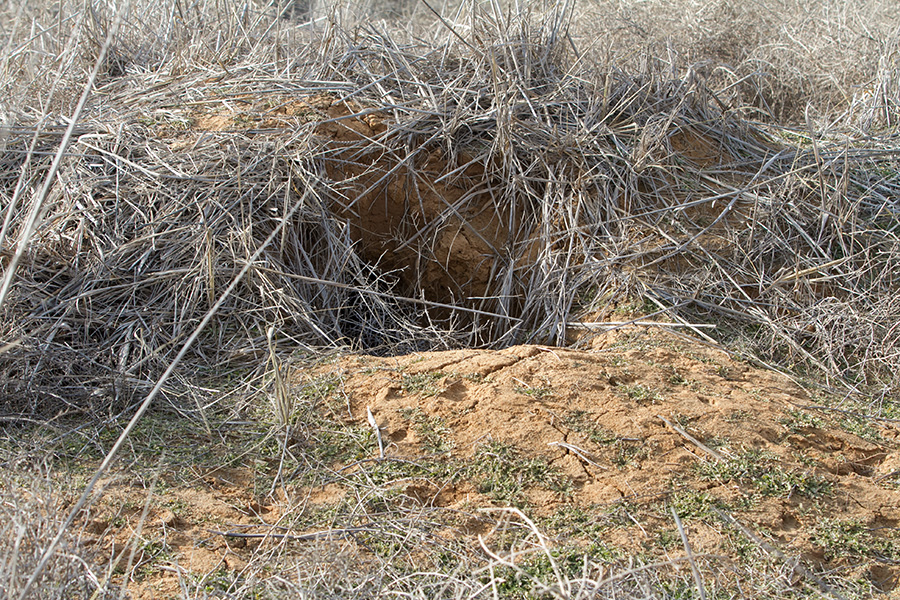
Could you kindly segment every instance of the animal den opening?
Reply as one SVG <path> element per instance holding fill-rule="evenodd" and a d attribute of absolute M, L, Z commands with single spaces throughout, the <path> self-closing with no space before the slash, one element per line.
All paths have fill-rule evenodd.
<path fill-rule="evenodd" d="M 528 242 L 520 225 L 523 219 L 521 207 L 501 205 L 492 193 L 492 179 L 481 159 L 461 150 L 450 155 L 436 143 L 426 144 L 412 130 L 403 139 L 397 130 L 389 132 L 381 116 L 349 103 L 335 103 L 323 109 L 329 118 L 317 127 L 317 134 L 326 138 L 328 150 L 322 160 L 326 177 L 334 184 L 330 207 L 334 215 L 345 223 L 360 255 L 389 283 L 392 295 L 424 300 L 432 304 L 416 306 L 424 321 L 456 327 L 496 327 L 496 318 L 481 318 L 473 310 L 514 316 L 522 291 L 515 278 Z M 492 338 L 497 333 L 483 330 L 481 336 Z"/>

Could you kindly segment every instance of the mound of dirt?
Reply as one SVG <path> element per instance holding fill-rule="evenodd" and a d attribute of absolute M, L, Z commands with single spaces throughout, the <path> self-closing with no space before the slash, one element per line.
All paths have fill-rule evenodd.
<path fill-rule="evenodd" d="M 602 547 L 611 556 L 643 556 L 645 560 L 669 560 L 684 553 L 670 512 L 679 513 L 695 553 L 741 565 L 749 546 L 776 562 L 793 564 L 797 580 L 818 588 L 823 571 L 870 582 L 877 590 L 890 591 L 896 586 L 900 497 L 895 485 L 900 459 L 896 444 L 900 431 L 895 423 L 858 422 L 843 413 L 817 409 L 808 394 L 788 378 L 734 360 L 724 353 L 658 330 L 637 329 L 606 335 L 589 351 L 523 345 L 498 351 L 462 350 L 387 358 L 352 356 L 298 370 L 292 378 L 300 398 L 326 379 L 339 382 L 327 403 L 313 407 L 319 416 L 332 411 L 330 420 L 304 423 L 287 452 L 297 458 L 297 470 L 290 476 L 277 459 L 246 456 L 230 467 L 197 469 L 194 482 L 168 483 L 164 506 L 153 506 L 144 526 L 144 539 L 165 539 L 167 567 L 147 549 L 137 554 L 143 575 L 132 588 L 136 598 L 176 592 L 186 573 L 202 574 L 220 570 L 240 575 L 265 552 L 322 552 L 325 542 L 353 552 L 357 560 L 371 560 L 389 534 L 365 534 L 389 521 L 388 504 L 408 515 L 427 515 L 429 543 L 451 540 L 475 553 L 482 543 L 501 552 L 510 535 L 488 509 L 517 506 L 545 531 L 554 546 L 579 548 L 590 555 Z M 109 553 L 120 552 L 140 513 L 144 482 L 111 485 L 88 530 Z M 428 566 L 421 549 L 409 554 L 414 569 Z M 125 504 L 130 527 L 113 528 Z M 342 452 L 351 434 L 369 441 Z M 259 485 L 260 477 L 277 477 L 282 483 Z M 375 441 L 373 418 L 381 435 L 381 450 Z M 373 505 L 373 488 L 386 495 Z M 317 464 L 328 476 L 313 476 Z"/>
<path fill-rule="evenodd" d="M 900 495 L 875 483 L 896 468 L 900 457 L 887 441 L 868 440 L 828 425 L 800 410 L 812 404 L 805 392 L 788 378 L 735 361 L 717 350 L 685 343 L 660 332 L 636 332 L 626 345 L 584 351 L 526 346 L 497 351 L 459 350 L 388 359 L 361 357 L 348 360 L 345 385 L 353 416 L 362 423 L 370 409 L 389 443 L 385 456 L 421 457 L 426 441 L 407 414 L 421 414 L 441 421 L 454 453 L 471 460 L 488 441 L 512 445 L 528 456 L 541 456 L 574 484 L 570 492 L 548 495 L 537 486 L 528 490 L 528 505 L 545 514 L 568 502 L 586 506 L 669 496 L 683 490 L 704 491 L 728 504 L 758 495 L 746 515 L 781 539 L 801 549 L 808 540 L 793 533 L 816 519 L 803 516 L 812 496 L 830 514 L 893 528 L 900 520 Z M 760 477 L 774 469 L 784 471 L 784 485 L 760 490 L 752 468 L 744 478 L 725 468 L 717 478 L 715 465 L 728 465 L 750 455 L 760 462 Z M 430 505 L 449 506 L 461 500 L 453 486 L 442 486 L 426 499 Z M 878 433 L 883 440 L 895 440 L 900 429 L 890 425 Z M 640 529 L 626 536 L 633 541 L 641 539 Z"/>

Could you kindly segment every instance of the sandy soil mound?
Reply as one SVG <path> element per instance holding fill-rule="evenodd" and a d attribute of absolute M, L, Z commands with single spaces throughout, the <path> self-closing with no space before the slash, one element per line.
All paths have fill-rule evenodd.
<path fill-rule="evenodd" d="M 878 486 L 874 481 L 898 467 L 898 454 L 888 446 L 828 427 L 798 410 L 812 404 L 804 391 L 785 377 L 730 360 L 724 353 L 646 332 L 637 334 L 646 344 L 630 342 L 626 351 L 613 347 L 590 352 L 528 346 L 490 352 L 471 350 L 415 355 L 399 359 L 357 358 L 347 365 L 350 370 L 363 369 L 345 382 L 353 415 L 363 420 L 369 407 L 390 442 L 385 456 L 421 457 L 428 440 L 414 415 L 440 420 L 454 453 L 470 459 L 488 442 L 510 444 L 527 456 L 541 456 L 573 483 L 571 491 L 548 495 L 539 485 L 527 490 L 528 502 L 539 512 L 550 512 L 562 504 L 596 505 L 702 491 L 721 501 L 753 504 L 747 515 L 788 543 L 801 546 L 809 541 L 792 533 L 817 520 L 803 515 L 811 497 L 827 496 L 832 515 L 892 527 L 900 521 L 900 494 Z M 454 486 L 441 486 L 422 499 L 433 505 L 451 505 L 462 500 Z M 757 464 L 742 474 L 731 467 L 750 455 Z M 637 543 L 642 536 L 638 527 L 625 537 Z M 893 439 L 900 430 L 892 426 L 880 434 Z M 416 483 L 416 494 L 423 496 L 423 488 Z"/>
<path fill-rule="evenodd" d="M 788 378 L 732 360 L 724 353 L 653 329 L 609 334 L 589 352 L 526 345 L 498 351 L 461 350 L 387 358 L 351 356 L 294 373 L 295 389 L 302 397 L 326 379 L 337 383 L 324 403 L 309 405 L 319 413 L 332 411 L 328 420 L 298 428 L 288 452 L 299 467 L 280 484 L 268 486 L 280 460 L 245 456 L 226 468 L 193 468 L 193 478 L 167 484 L 163 505 L 151 508 L 142 536 L 164 540 L 166 566 L 146 547 L 136 560 L 143 570 L 132 589 L 139 598 L 177 591 L 187 573 L 244 573 L 257 556 L 314 551 L 321 557 L 325 541 L 338 554 L 352 548 L 357 561 L 380 556 L 379 545 L 392 534 L 378 528 L 397 511 L 428 524 L 428 534 L 405 557 L 420 569 L 431 565 L 427 547 L 450 540 L 476 554 L 482 546 L 500 551 L 512 542 L 501 518 L 484 508 L 518 506 L 548 535 L 552 545 L 577 549 L 604 561 L 633 556 L 665 561 L 684 554 L 671 511 L 683 519 L 694 553 L 740 566 L 750 546 L 770 560 L 794 566 L 796 580 L 815 588 L 823 571 L 869 582 L 876 590 L 891 591 L 898 580 L 896 527 L 900 521 L 900 496 L 895 485 L 900 458 L 895 445 L 900 431 L 895 423 L 872 426 L 843 413 L 813 409 L 817 403 Z M 88 531 L 108 553 L 121 550 L 139 515 L 146 481 L 112 484 Z M 378 425 L 383 445 L 383 459 L 370 423 L 369 410 Z M 327 467 L 328 477 L 310 479 L 316 464 Z M 355 445 L 334 440 L 353 435 L 366 441 Z M 112 526 L 124 514 L 131 528 Z"/>

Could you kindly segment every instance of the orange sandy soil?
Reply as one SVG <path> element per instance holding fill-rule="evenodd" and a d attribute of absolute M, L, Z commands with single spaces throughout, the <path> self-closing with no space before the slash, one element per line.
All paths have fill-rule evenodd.
<path fill-rule="evenodd" d="M 185 582 L 209 581 L 215 572 L 235 577 L 272 556 L 282 565 L 314 546 L 364 562 L 379 554 L 365 538 L 345 530 L 381 519 L 377 510 L 360 499 L 358 481 L 374 467 L 420 465 L 417 475 L 402 474 L 378 484 L 407 515 L 430 515 L 433 540 L 450 540 L 478 555 L 483 544 L 499 551 L 509 542 L 508 520 L 483 509 L 517 503 L 556 547 L 606 548 L 617 556 L 662 560 L 685 555 L 670 509 L 680 512 L 693 552 L 740 564 L 740 540 L 768 559 L 795 565 L 798 582 L 833 569 L 871 582 L 875 590 L 891 593 L 900 574 L 896 528 L 900 520 L 898 423 L 855 420 L 846 413 L 810 408 L 821 403 L 784 376 L 739 363 L 720 351 L 656 329 L 633 329 L 600 336 L 588 351 L 522 345 L 499 351 L 461 350 L 395 357 L 345 356 L 292 373 L 294 391 L 329 376 L 340 382 L 318 409 L 332 415 L 320 424 L 297 427 L 285 454 L 297 460 L 278 477 L 278 450 L 264 459 L 249 453 L 230 457 L 227 468 L 210 464 L 182 465 L 180 473 L 162 473 L 140 534 L 129 586 L 134 598 L 178 596 Z M 84 537 L 103 557 L 126 556 L 115 571 L 121 575 L 146 502 L 149 481 L 123 473 L 113 478 L 85 524 Z M 504 448 L 523 460 L 537 459 L 547 481 L 532 481 L 522 474 L 523 494 L 502 498 L 472 466 L 489 455 Z M 318 429 L 371 431 L 367 410 L 371 411 L 384 441 L 384 460 L 371 433 L 363 450 L 321 459 L 331 476 L 310 480 L 304 456 L 321 450 Z M 848 545 L 826 532 L 828 526 L 854 532 L 862 547 Z M 345 528 L 334 536 L 283 537 L 324 531 Z M 726 470 L 725 465 L 756 464 L 755 471 Z M 432 567 L 423 551 L 421 569 Z M 446 472 L 426 465 L 452 465 Z"/>

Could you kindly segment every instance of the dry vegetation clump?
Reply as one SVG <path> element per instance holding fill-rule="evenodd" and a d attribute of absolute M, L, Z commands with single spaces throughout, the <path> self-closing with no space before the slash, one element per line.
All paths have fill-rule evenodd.
<path fill-rule="evenodd" d="M 31 471 L 34 466 L 17 465 L 18 470 L 8 470 L 9 465 L 5 465 L 0 480 L 0 593 L 5 599 L 18 597 L 42 556 L 48 540 L 55 536 L 60 525 L 63 505 L 45 465 Z M 98 588 L 97 580 L 101 570 L 94 566 L 95 557 L 80 544 L 77 534 L 73 532 L 65 537 L 59 550 L 42 572 L 35 585 L 41 590 L 40 599 L 61 599 L 114 598 L 115 594 Z"/>
<path fill-rule="evenodd" d="M 768 0 L 761 2 L 655 0 L 651 2 L 618 2 L 595 0 L 581 5 L 585 13 L 577 28 L 592 42 L 582 48 L 593 60 L 629 66 L 632 71 L 656 62 L 672 72 L 682 73 L 689 68 L 702 73 L 719 98 L 731 108 L 743 108 L 752 118 L 783 123 L 804 123 L 810 109 L 813 117 L 827 122 L 841 117 L 851 99 L 877 91 L 878 75 L 896 43 L 900 21 L 894 3 L 883 0 Z"/>
<path fill-rule="evenodd" d="M 6 305 L 6 339 L 18 342 L 4 354 L 4 386 L 13 412 L 28 413 L 49 402 L 56 410 L 114 400 L 120 405 L 161 372 L 209 310 L 216 314 L 192 347 L 191 368 L 260 363 L 270 325 L 293 344 L 352 346 L 396 352 L 461 344 L 567 343 L 582 320 L 601 318 L 630 297 L 645 296 L 673 319 L 702 319 L 720 325 L 719 339 L 747 337 L 751 351 L 783 366 L 806 365 L 854 385 L 896 386 L 897 178 L 896 157 L 887 141 L 824 138 L 820 133 L 759 126 L 724 110 L 701 77 L 652 68 L 637 72 L 581 60 L 569 32 L 574 6 L 560 2 L 546 14 L 467 5 L 450 21 L 422 25 L 435 41 L 426 43 L 378 23 L 355 24 L 338 10 L 321 27 L 275 19 L 266 10 L 218 11 L 199 5 L 177 18 L 163 6 L 135 6 L 125 15 L 42 210 L 41 224 L 29 242 Z M 7 44 L 5 87 L 16 90 L 15 119 L 4 142 L 6 239 L 17 239 L 62 133 L 69 100 L 82 82 L 87 48 L 100 46 L 117 19 L 107 10 L 55 12 L 18 6 Z M 33 74 L 41 62 L 59 75 L 54 83 Z M 26 22 L 45 23 L 40 36 L 23 35 Z"/>

